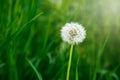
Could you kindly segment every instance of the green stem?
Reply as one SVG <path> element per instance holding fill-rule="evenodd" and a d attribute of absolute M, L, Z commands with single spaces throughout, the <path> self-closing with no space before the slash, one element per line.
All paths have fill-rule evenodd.
<path fill-rule="evenodd" d="M 67 73 L 66 80 L 69 80 L 70 70 L 72 57 L 73 47 L 73 43 L 71 46 L 70 53 L 68 66 Z"/>

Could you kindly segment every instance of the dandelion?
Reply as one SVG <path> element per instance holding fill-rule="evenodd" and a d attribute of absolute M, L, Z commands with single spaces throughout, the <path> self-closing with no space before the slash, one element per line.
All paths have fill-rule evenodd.
<path fill-rule="evenodd" d="M 65 26 L 64 25 L 61 31 L 61 36 L 63 40 L 64 41 L 69 43 L 70 44 L 76 44 L 80 43 L 84 40 L 86 36 L 86 32 L 83 26 L 77 23 L 66 23 Z"/>
<path fill-rule="evenodd" d="M 64 41 L 70 44 L 71 44 L 70 54 L 69 58 L 68 67 L 67 73 L 66 80 L 69 80 L 70 69 L 72 57 L 73 45 L 76 44 L 83 42 L 84 38 L 85 40 L 86 35 L 86 31 L 82 25 L 77 23 L 66 23 L 64 27 L 63 25 L 63 28 L 61 30 L 61 36 L 63 40 Z"/>

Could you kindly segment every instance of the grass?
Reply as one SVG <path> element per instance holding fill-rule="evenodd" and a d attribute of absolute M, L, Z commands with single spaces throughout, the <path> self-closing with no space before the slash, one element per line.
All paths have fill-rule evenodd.
<path fill-rule="evenodd" d="M 24 0 L 26 1 L 20 0 L 0 0 L 0 80 L 27 80 L 25 79 L 32 80 L 65 80 L 66 78 L 69 57 L 69 53 L 70 45 L 62 41 L 60 35 L 60 30 L 65 23 L 70 22 L 77 22 L 82 24 L 86 28 L 87 32 L 87 36 L 84 42 L 74 47 L 74 52 L 73 50 L 70 72 L 70 80 L 120 80 L 120 49 L 119 51 L 120 39 L 119 35 L 120 33 L 120 22 L 119 24 L 120 19 L 119 0 L 99 0 L 101 1 L 95 0 L 59 0 L 62 2 L 57 2 L 57 0 Z"/>
<path fill-rule="evenodd" d="M 42 80 L 42 77 L 41 76 L 34 66 L 31 62 L 31 61 L 26 58 L 27 61 L 30 65 L 36 74 L 39 80 Z"/>

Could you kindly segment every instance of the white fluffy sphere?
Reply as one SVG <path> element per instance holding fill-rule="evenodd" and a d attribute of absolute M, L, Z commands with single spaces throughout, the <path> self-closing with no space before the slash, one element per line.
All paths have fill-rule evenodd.
<path fill-rule="evenodd" d="M 77 44 L 83 42 L 84 38 L 85 40 L 86 35 L 86 31 L 82 25 L 77 23 L 74 23 L 70 22 L 72 23 L 67 23 L 62 27 L 61 32 L 61 36 L 63 40 L 64 41 L 69 43 L 70 44 Z"/>

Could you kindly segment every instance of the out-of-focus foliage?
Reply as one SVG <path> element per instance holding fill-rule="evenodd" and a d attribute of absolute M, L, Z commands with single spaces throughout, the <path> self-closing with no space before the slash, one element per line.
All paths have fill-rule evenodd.
<path fill-rule="evenodd" d="M 119 80 L 120 78 L 120 40 L 120 9 L 119 0 L 0 0 L 0 80 L 38 80 L 38 77 L 33 69 L 34 68 L 39 72 L 39 74 L 43 80 L 65 80 L 66 76 L 68 60 L 70 45 L 62 41 L 60 35 L 60 30 L 63 25 L 68 22 L 77 22 L 82 24 L 86 28 L 87 32 L 87 37 L 83 43 L 78 45 L 74 46 L 71 69 L 70 74 L 70 80 L 75 80 L 76 76 L 80 80 Z M 26 61 L 26 57 L 29 60 L 30 64 Z M 30 66 L 31 62 L 33 64 L 33 68 Z"/>

